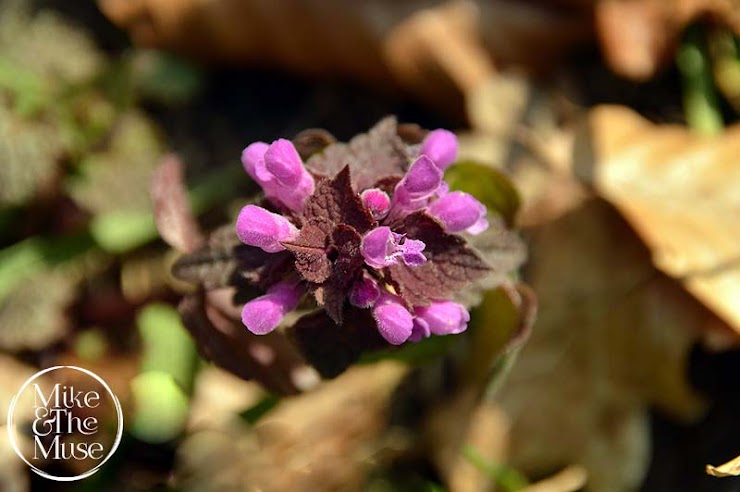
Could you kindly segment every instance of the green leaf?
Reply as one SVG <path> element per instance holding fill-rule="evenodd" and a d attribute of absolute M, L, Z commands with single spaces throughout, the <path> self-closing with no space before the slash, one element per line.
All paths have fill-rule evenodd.
<path fill-rule="evenodd" d="M 152 303 L 142 309 L 137 318 L 138 329 L 143 344 L 141 366 L 141 372 L 158 371 L 170 374 L 177 383 L 188 393 L 191 391 L 198 360 L 195 347 L 191 337 L 183 325 L 176 309 L 169 305 Z"/>
<path fill-rule="evenodd" d="M 194 97 L 203 84 L 203 74 L 196 66 L 177 56 L 163 52 L 151 50 L 141 50 L 134 55 L 132 62 L 132 76 L 135 87 L 143 97 L 161 102 L 170 105 L 176 105 L 187 101 Z"/>
<path fill-rule="evenodd" d="M 179 436 L 183 430 L 186 423 L 189 411 L 189 405 L 187 397 L 180 386 L 169 373 L 158 371 L 150 371 L 137 375 L 131 382 L 131 392 L 134 404 L 133 421 L 130 427 L 130 432 L 139 439 L 152 443 L 163 443 L 171 440 Z"/>
<path fill-rule="evenodd" d="M 445 174 L 445 180 L 450 184 L 450 189 L 464 191 L 474 196 L 484 204 L 490 211 L 501 215 L 508 226 L 512 226 L 521 203 L 521 198 L 508 177 L 494 168 L 470 161 L 461 161 L 448 168 Z"/>
<path fill-rule="evenodd" d="M 494 393 L 514 361 L 516 354 L 528 337 L 534 320 L 536 309 L 536 298 L 529 288 L 522 285 L 518 286 L 505 285 L 498 288 L 486 291 L 481 304 L 471 312 L 471 320 L 469 328 L 469 336 L 470 350 L 463 364 L 463 379 L 485 388 L 488 395 Z"/>
<path fill-rule="evenodd" d="M 140 212 L 136 211 L 111 211 L 111 212 L 96 216 L 90 224 L 90 231 L 97 244 L 104 250 L 111 253 L 125 253 L 147 243 L 157 237 L 157 233 L 152 213 L 147 211 Z"/>

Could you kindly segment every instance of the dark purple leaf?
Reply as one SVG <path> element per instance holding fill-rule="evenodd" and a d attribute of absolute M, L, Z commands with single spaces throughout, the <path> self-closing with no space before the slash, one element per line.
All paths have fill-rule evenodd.
<path fill-rule="evenodd" d="M 336 224 L 348 224 L 362 234 L 374 227 L 376 223 L 370 214 L 364 207 L 358 194 L 354 192 L 350 183 L 350 173 L 349 166 L 344 166 L 333 179 L 320 179 L 316 186 L 314 194 L 308 199 L 303 212 L 303 223 L 327 224 L 327 235 Z"/>
<path fill-rule="evenodd" d="M 292 380 L 291 375 L 295 369 L 305 364 L 300 356 L 283 335 L 277 332 L 258 336 L 251 333 L 245 328 L 238 317 L 238 309 L 232 303 L 233 292 L 230 288 L 185 296 L 178 307 L 184 324 L 196 341 L 199 352 L 206 359 L 246 380 L 255 379 L 269 390 L 279 394 L 294 394 L 300 392 Z M 262 363 L 258 354 L 270 350 L 272 357 L 269 365 Z"/>
<path fill-rule="evenodd" d="M 209 237 L 208 244 L 197 252 L 183 256 L 172 266 L 173 275 L 179 279 L 190 282 L 202 284 L 207 290 L 246 283 L 266 288 L 278 281 L 290 271 L 292 257 L 288 252 L 268 253 L 259 248 L 246 245 L 240 242 L 232 225 L 220 227 Z"/>
<path fill-rule="evenodd" d="M 377 332 L 376 326 L 369 311 L 352 308 L 347 311 L 347 319 L 343 327 L 337 327 L 323 310 L 305 315 L 298 320 L 288 331 L 289 335 L 293 340 L 307 361 L 316 368 L 323 378 L 332 378 L 342 373 L 346 368 L 357 360 L 363 352 L 389 346 Z"/>
<path fill-rule="evenodd" d="M 282 243 L 288 250 L 294 254 L 296 268 L 307 281 L 314 283 L 321 283 L 328 279 L 332 270 L 332 266 L 326 252 L 329 235 L 325 231 L 326 227 L 317 226 L 314 222 L 310 222 L 304 225 L 295 241 Z"/>
<path fill-rule="evenodd" d="M 421 212 L 417 212 L 408 216 L 398 228 L 398 233 L 405 233 L 410 238 L 423 241 L 427 247 L 423 252 L 429 261 L 420 266 L 412 267 L 400 264 L 389 267 L 391 279 L 406 302 L 413 306 L 428 305 L 433 299 L 444 299 L 452 297 L 471 283 L 489 274 L 492 270 L 461 237 L 445 233 L 441 225 L 434 219 Z"/>
<path fill-rule="evenodd" d="M 407 145 L 398 135 L 398 126 L 395 118 L 387 117 L 374 126 L 368 133 L 356 136 L 348 143 L 336 143 L 326 147 L 322 153 L 314 155 L 306 163 L 308 169 L 316 174 L 329 177 L 333 176 L 346 166 L 350 165 L 353 186 L 358 192 L 371 187 L 379 177 L 393 175 L 404 175 L 409 165 L 410 157 L 407 152 Z"/>
<path fill-rule="evenodd" d="M 352 227 L 340 224 L 335 229 L 332 234 L 332 243 L 329 256 L 333 259 L 332 264 L 331 275 L 323 284 L 316 288 L 314 293 L 317 301 L 337 325 L 342 325 L 344 302 L 348 293 L 349 286 L 358 274 L 364 262 L 360 251 L 361 237 Z"/>

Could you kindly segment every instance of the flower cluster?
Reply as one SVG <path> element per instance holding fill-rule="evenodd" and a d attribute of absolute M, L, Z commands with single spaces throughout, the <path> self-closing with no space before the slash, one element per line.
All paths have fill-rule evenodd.
<path fill-rule="evenodd" d="M 351 163 L 329 177 L 323 170 L 307 168 L 291 141 L 280 139 L 271 143 L 255 142 L 243 151 L 242 162 L 246 171 L 265 193 L 265 201 L 260 205 L 247 205 L 240 211 L 235 230 L 242 243 L 275 255 L 291 253 L 295 265 L 268 287 L 265 294 L 246 303 L 242 312 L 242 322 L 254 334 L 266 334 L 275 329 L 287 313 L 294 310 L 307 292 L 313 292 L 317 302 L 337 324 L 342 324 L 345 307 L 370 310 L 378 331 L 387 342 L 396 345 L 409 341 L 416 342 L 430 336 L 462 333 L 467 328 L 469 313 L 462 305 L 450 300 L 455 291 L 487 269 L 458 233 L 478 234 L 487 228 L 486 207 L 468 193 L 451 191 L 443 179 L 444 170 L 456 160 L 458 140 L 450 131 L 439 129 L 428 133 L 419 145 L 407 145 L 393 172 L 384 172 L 370 180 L 362 173 L 368 170 Z"/>

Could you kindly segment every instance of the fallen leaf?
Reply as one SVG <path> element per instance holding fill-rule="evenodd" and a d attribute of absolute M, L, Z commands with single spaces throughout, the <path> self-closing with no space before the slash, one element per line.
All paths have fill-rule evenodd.
<path fill-rule="evenodd" d="M 710 475 L 718 477 L 740 476 L 740 455 L 732 460 L 716 467 L 711 465 L 706 465 L 706 472 Z"/>
<path fill-rule="evenodd" d="M 608 63 L 618 74 L 637 80 L 646 80 L 652 77 L 670 61 L 683 31 L 691 22 L 704 16 L 711 16 L 716 23 L 721 23 L 740 33 L 740 3 L 735 0 L 603 0 L 595 3 L 595 23 L 603 51 Z"/>
<path fill-rule="evenodd" d="M 628 108 L 614 106 L 602 106 L 589 113 L 588 125 L 580 135 L 577 143 L 574 167 L 579 177 L 593 185 L 598 193 L 616 206 L 650 248 L 654 265 L 667 274 L 681 281 L 685 288 L 740 333 L 740 208 L 740 168 L 737 164 L 737 157 L 740 153 L 740 125 L 733 126 L 717 137 L 700 137 L 679 126 L 651 124 Z"/>
<path fill-rule="evenodd" d="M 196 432 L 189 436 L 178 449 L 177 469 L 175 475 L 178 487 L 185 491 L 259 490 L 324 491 L 359 490 L 369 474 L 387 461 L 386 455 L 394 452 L 386 445 L 390 416 L 390 402 L 396 387 L 407 371 L 404 366 L 395 362 L 384 362 L 350 369 L 336 379 L 322 384 L 313 392 L 282 400 L 250 428 L 232 423 L 221 428 Z"/>

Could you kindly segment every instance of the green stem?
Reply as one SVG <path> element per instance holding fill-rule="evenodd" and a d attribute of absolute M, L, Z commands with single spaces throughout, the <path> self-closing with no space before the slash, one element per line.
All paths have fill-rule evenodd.
<path fill-rule="evenodd" d="M 522 489 L 530 484 L 523 475 L 513 468 L 503 465 L 492 463 L 480 454 L 478 450 L 469 445 L 464 447 L 463 452 L 464 457 L 474 466 L 492 478 L 498 487 L 505 492 L 514 492 Z"/>
<path fill-rule="evenodd" d="M 703 33 L 696 25 L 688 29 L 677 56 L 677 64 L 683 78 L 684 100 L 684 109 L 687 122 L 692 129 L 704 135 L 712 135 L 720 133 L 723 127 L 723 122 L 718 99 L 712 78 L 711 67 L 707 53 L 706 44 Z"/>

